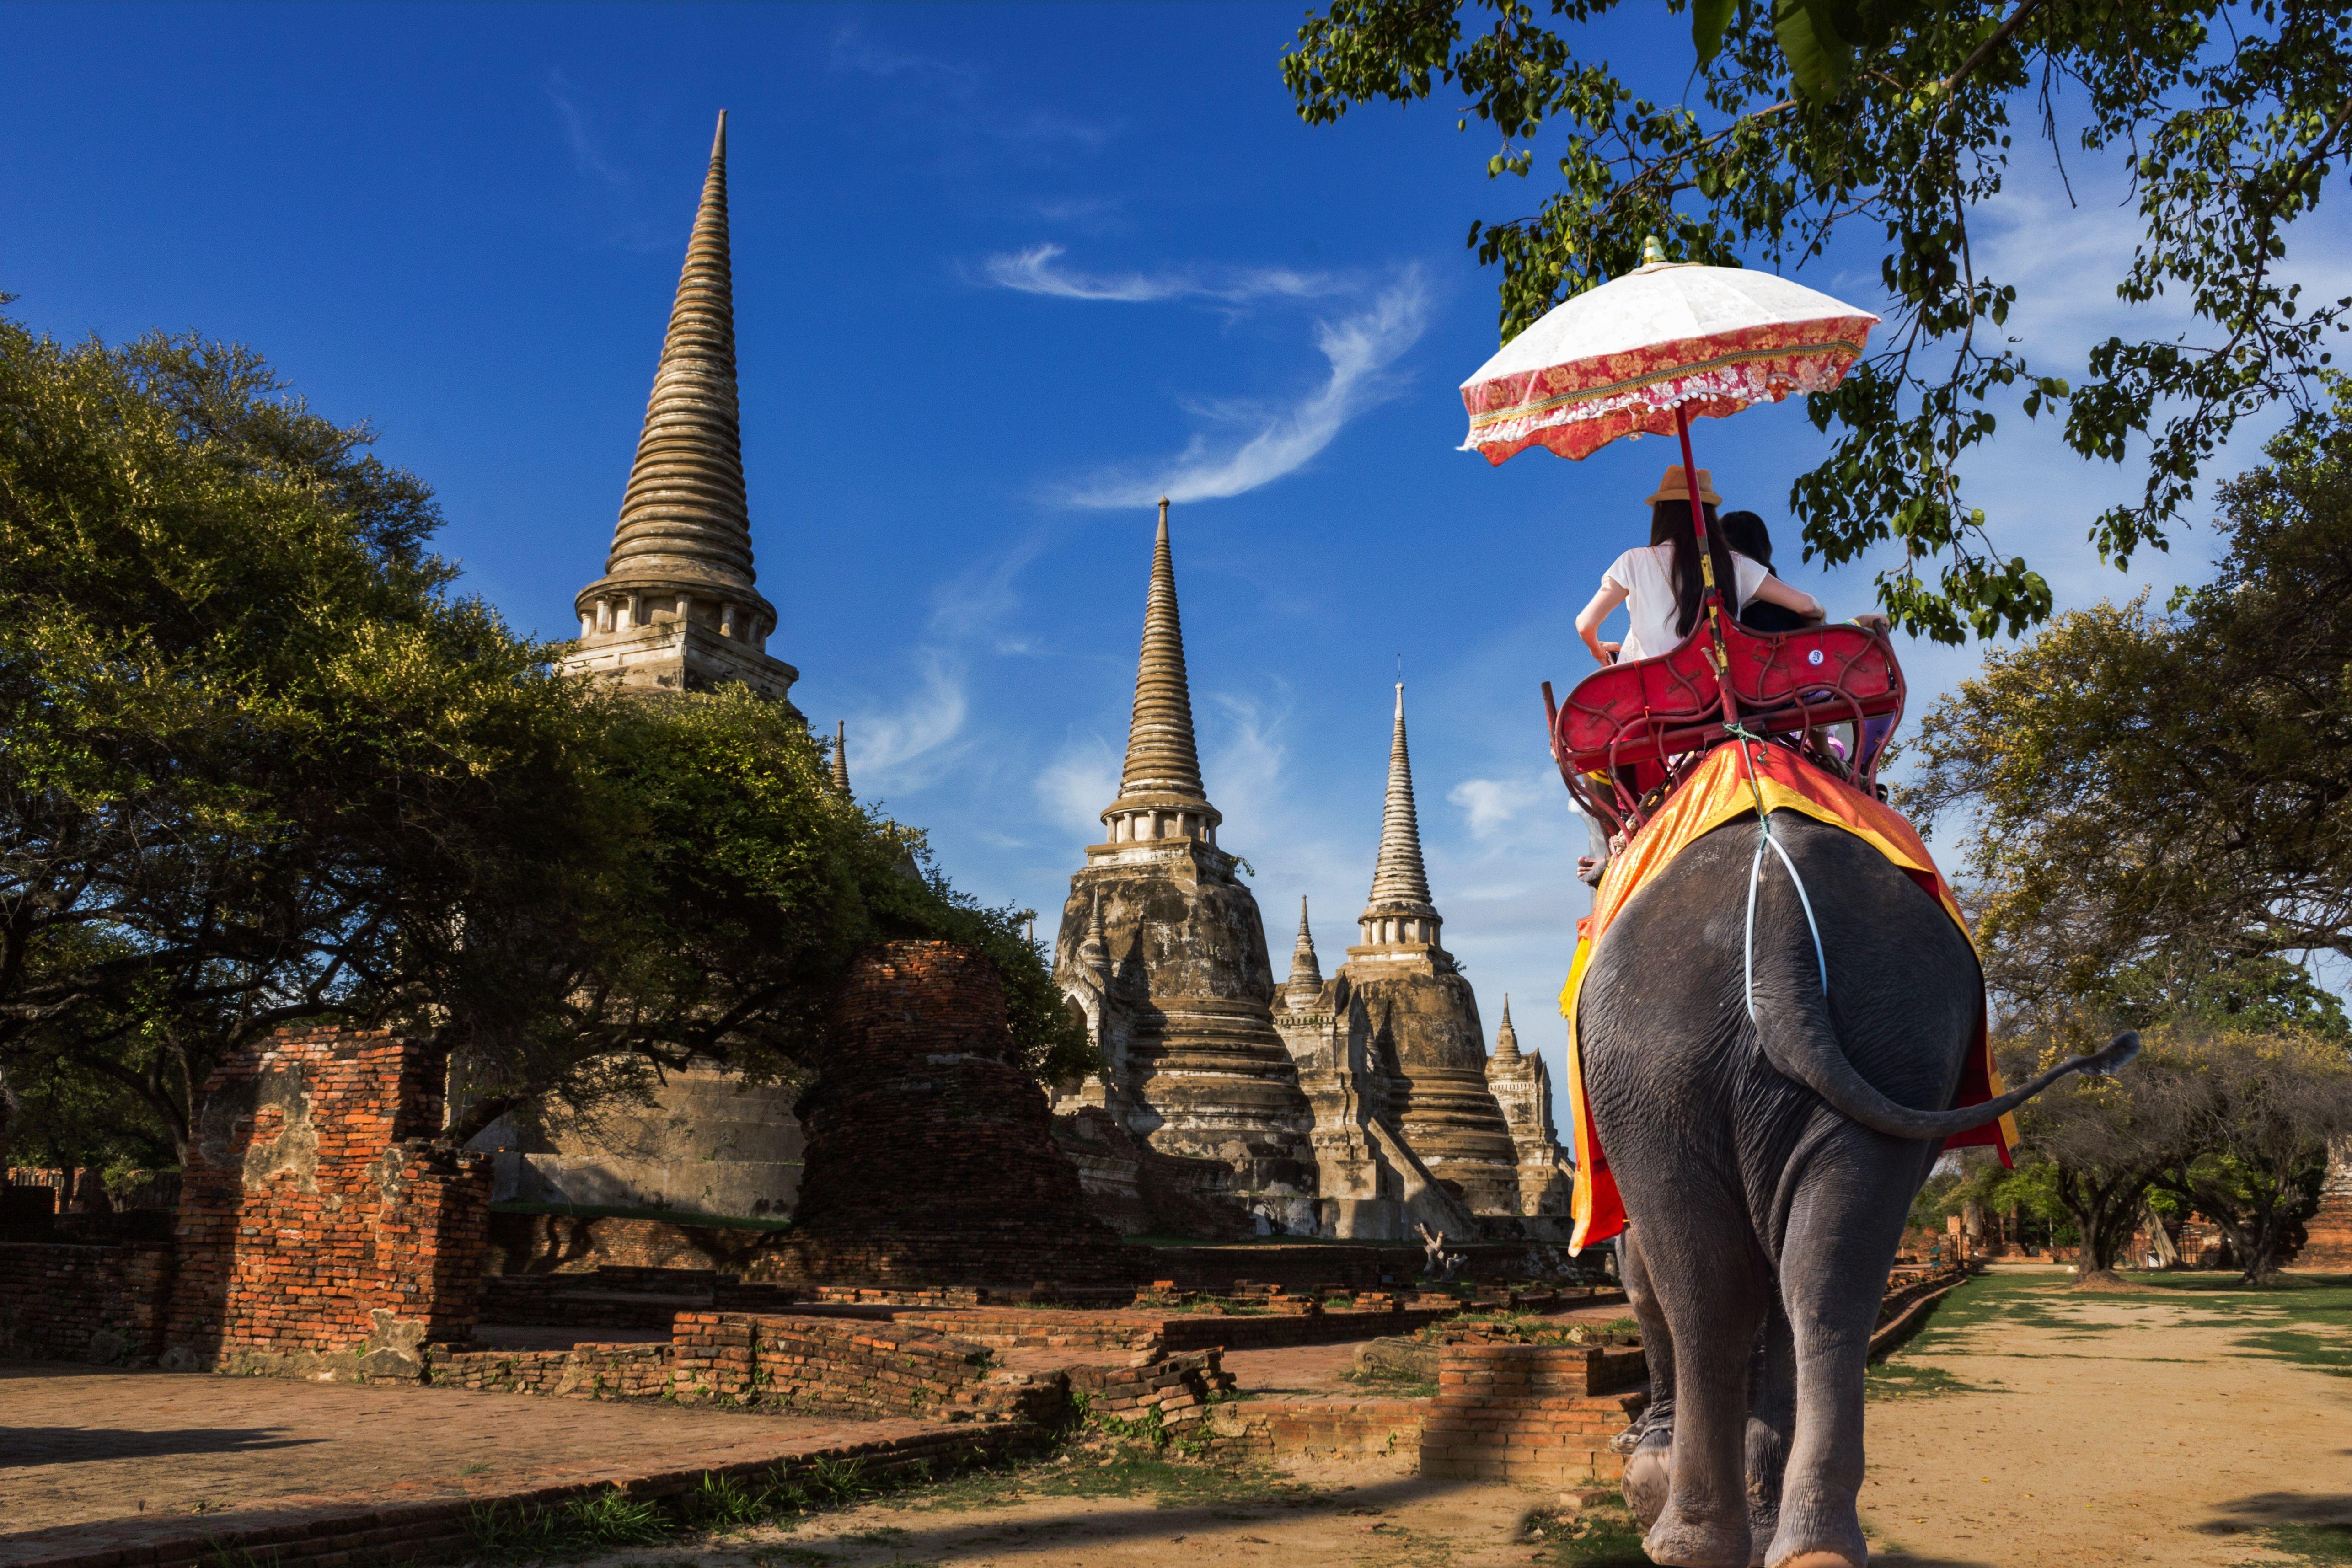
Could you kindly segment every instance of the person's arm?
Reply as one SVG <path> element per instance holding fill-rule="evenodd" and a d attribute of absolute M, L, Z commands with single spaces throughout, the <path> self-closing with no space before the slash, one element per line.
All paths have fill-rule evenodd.
<path fill-rule="evenodd" d="M 1617 643 L 1603 643 L 1598 638 L 1599 630 L 1607 618 L 1627 598 L 1627 590 L 1612 579 L 1604 578 L 1601 587 L 1576 619 L 1576 628 L 1580 637 L 1598 662 L 1605 665 L 1613 663 L 1621 645 Z"/>
<path fill-rule="evenodd" d="M 1857 615 L 1852 618 L 1853 624 L 1882 637 L 1891 635 L 1891 622 L 1885 614 L 1874 612 Z"/>
<path fill-rule="evenodd" d="M 1825 618 L 1823 607 L 1810 595 L 1793 587 L 1776 576 L 1765 576 L 1758 585 L 1752 598 L 1779 605 L 1811 620 L 1820 621 Z"/>

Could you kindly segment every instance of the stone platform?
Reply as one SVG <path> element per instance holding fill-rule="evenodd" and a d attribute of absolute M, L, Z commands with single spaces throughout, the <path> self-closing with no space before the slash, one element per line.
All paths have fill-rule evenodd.
<path fill-rule="evenodd" d="M 0 1366 L 0 1568 L 130 1568 L 239 1558 L 240 1551 L 291 1567 L 344 1552 L 373 1550 L 396 1562 L 463 1548 L 467 1513 L 484 1504 L 557 1503 L 613 1486 L 646 1499 L 693 1490 L 706 1472 L 745 1477 L 824 1459 L 860 1458 L 871 1471 L 1014 1448 L 1036 1436 L 1024 1426 L 747 1416 L 656 1404 L 541 1400 L 459 1391 L 87 1369 Z"/>

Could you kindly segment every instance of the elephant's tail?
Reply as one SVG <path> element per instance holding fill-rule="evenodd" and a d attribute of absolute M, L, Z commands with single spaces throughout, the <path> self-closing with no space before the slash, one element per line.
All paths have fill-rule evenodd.
<path fill-rule="evenodd" d="M 1946 1138 L 1989 1124 L 2073 1072 L 2106 1075 L 2130 1061 L 2141 1050 L 2137 1032 L 2126 1030 L 2095 1053 L 2071 1058 L 2017 1088 L 1984 1102 L 1944 1112 L 1921 1111 L 1896 1103 L 1860 1075 L 1843 1051 L 1823 1008 L 1802 1009 L 1809 1016 L 1790 1017 L 1788 1008 L 1759 1005 L 1755 1019 L 1766 1059 L 1779 1072 L 1810 1089 L 1847 1119 L 1886 1135 L 1913 1139 Z"/>

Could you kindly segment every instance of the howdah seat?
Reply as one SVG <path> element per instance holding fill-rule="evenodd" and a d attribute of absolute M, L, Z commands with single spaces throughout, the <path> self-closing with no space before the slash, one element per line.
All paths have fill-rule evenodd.
<path fill-rule="evenodd" d="M 1822 727 L 1851 723 L 1858 739 L 1866 727 L 1884 735 L 1900 718 L 1906 688 L 1889 640 L 1853 623 L 1825 624 L 1779 635 L 1755 632 L 1727 618 L 1722 628 L 1732 701 L 1725 702 L 1705 621 L 1666 654 L 1612 665 L 1584 678 L 1549 715 L 1552 754 L 1571 793 L 1584 808 L 1619 830 L 1638 825 L 1653 800 L 1679 779 L 1698 757 L 1730 737 L 1728 720 L 1755 734 L 1787 737 L 1801 746 Z M 1877 745 L 1848 762 L 1821 758 L 1865 791 L 1874 790 Z"/>

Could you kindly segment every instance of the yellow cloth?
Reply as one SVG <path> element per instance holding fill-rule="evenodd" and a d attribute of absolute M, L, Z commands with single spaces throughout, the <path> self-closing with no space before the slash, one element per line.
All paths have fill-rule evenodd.
<path fill-rule="evenodd" d="M 1579 942 L 1559 1004 L 1569 1027 L 1568 1089 L 1577 1179 L 1571 1206 L 1575 1225 L 1570 1252 L 1616 1235 L 1626 1224 L 1622 1204 L 1594 1126 L 1583 1086 L 1575 1005 L 1591 953 L 1632 895 L 1692 842 L 1719 825 L 1755 812 L 1759 793 L 1766 811 L 1786 808 L 1849 831 L 1873 845 L 1931 894 L 1974 946 L 1965 916 L 1910 823 L 1883 803 L 1832 778 L 1783 746 L 1738 741 L 1717 747 L 1613 858 L 1596 894 L 1593 914 L 1579 924 Z M 1956 1097 L 1957 1105 L 1978 1103 L 2005 1092 L 1991 1056 L 1980 1005 L 1976 1045 Z M 1948 1145 L 1990 1144 L 2007 1165 L 2019 1135 L 2013 1119 L 2005 1113 L 1992 1125 L 1954 1137 Z"/>

